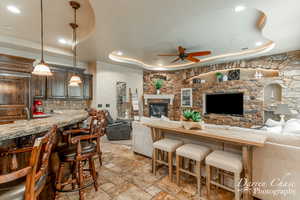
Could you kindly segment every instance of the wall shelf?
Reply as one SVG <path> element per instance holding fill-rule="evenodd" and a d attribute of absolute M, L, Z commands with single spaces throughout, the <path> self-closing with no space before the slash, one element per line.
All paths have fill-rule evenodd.
<path fill-rule="evenodd" d="M 279 75 L 279 70 L 275 69 L 254 68 L 231 68 L 229 69 L 216 70 L 203 73 L 200 74 L 192 77 L 185 80 L 186 82 L 190 83 L 195 79 L 199 79 L 203 78 L 204 80 L 208 78 L 211 79 L 211 78 L 215 78 L 215 73 L 219 72 L 222 73 L 227 73 L 228 71 L 235 70 L 240 70 L 241 72 L 241 80 L 246 80 L 244 79 L 243 78 L 243 73 L 247 74 L 252 79 L 254 79 L 254 75 L 257 70 L 263 74 L 263 77 L 278 77 Z"/>

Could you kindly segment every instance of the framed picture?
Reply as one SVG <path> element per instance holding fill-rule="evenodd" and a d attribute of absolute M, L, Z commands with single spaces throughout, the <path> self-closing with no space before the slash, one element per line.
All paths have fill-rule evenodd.
<path fill-rule="evenodd" d="M 182 88 L 181 91 L 181 107 L 192 107 L 193 103 L 192 105 L 193 98 L 192 93 L 192 88 Z"/>

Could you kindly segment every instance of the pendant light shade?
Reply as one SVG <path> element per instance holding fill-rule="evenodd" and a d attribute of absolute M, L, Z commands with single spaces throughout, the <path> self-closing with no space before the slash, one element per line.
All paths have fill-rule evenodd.
<path fill-rule="evenodd" d="M 75 75 L 73 75 L 70 80 L 69 83 L 78 83 L 78 84 L 82 83 L 81 78 L 79 76 Z"/>
<path fill-rule="evenodd" d="M 74 87 L 79 87 L 79 83 L 75 82 L 71 82 L 70 80 L 69 85 L 69 86 Z"/>
<path fill-rule="evenodd" d="M 40 7 L 41 5 L 41 60 L 39 64 L 35 66 L 33 71 L 32 74 L 42 76 L 51 76 L 52 74 L 50 69 L 48 65 L 45 63 L 44 58 L 44 31 L 43 14 L 43 0 L 39 1 L 41 2 Z"/>
<path fill-rule="evenodd" d="M 39 64 L 35 66 L 33 71 L 32 74 L 40 76 L 51 76 L 52 74 L 49 67 L 46 63 L 42 62 L 39 63 Z"/>
<path fill-rule="evenodd" d="M 74 23 L 70 23 L 70 25 L 73 31 L 73 43 L 74 47 L 73 52 L 73 67 L 75 68 L 77 65 L 77 32 L 76 32 L 78 27 L 77 22 L 77 9 L 81 8 L 80 7 L 80 4 L 78 2 L 74 1 L 70 1 L 70 4 L 71 6 L 74 10 Z M 69 82 L 69 86 L 75 86 L 75 87 L 82 83 L 81 78 L 77 75 L 73 75 L 70 80 Z"/>

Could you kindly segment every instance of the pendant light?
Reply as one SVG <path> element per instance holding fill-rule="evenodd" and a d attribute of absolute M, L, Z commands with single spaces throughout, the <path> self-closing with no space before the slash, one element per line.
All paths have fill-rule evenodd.
<path fill-rule="evenodd" d="M 41 60 L 39 64 L 35 66 L 33 71 L 32 74 L 42 76 L 51 76 L 52 74 L 48 65 L 45 63 L 44 58 L 44 27 L 43 14 L 44 16 L 43 9 L 43 0 L 40 1 L 41 11 Z"/>
<path fill-rule="evenodd" d="M 76 67 L 77 65 L 77 27 L 78 29 L 77 20 L 77 9 L 81 8 L 79 3 L 74 1 L 70 1 L 70 4 L 71 6 L 74 10 L 74 23 L 70 23 L 70 25 L 73 30 L 73 46 L 74 44 L 73 51 L 73 67 Z M 80 83 L 82 83 L 81 78 L 77 75 L 73 75 L 70 80 L 69 82 L 69 86 L 79 86 Z"/>

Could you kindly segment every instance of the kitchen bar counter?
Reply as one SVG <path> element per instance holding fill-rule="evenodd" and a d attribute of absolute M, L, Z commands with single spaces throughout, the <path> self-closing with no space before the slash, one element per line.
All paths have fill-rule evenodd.
<path fill-rule="evenodd" d="M 44 132 L 50 130 L 50 129 L 53 125 L 57 125 L 58 127 L 59 128 L 74 124 L 75 124 L 84 120 L 88 117 L 88 113 L 86 111 L 80 110 L 65 110 L 67 111 L 62 111 L 52 114 L 48 117 L 46 118 L 26 120 L 21 120 L 17 121 L 14 123 L 4 125 L 0 125 L 0 141 L 8 140 L 17 138 L 36 134 Z"/>
<path fill-rule="evenodd" d="M 252 173 L 253 151 L 253 147 L 264 147 L 267 137 L 263 135 L 252 134 L 248 132 L 240 130 L 220 129 L 205 128 L 202 130 L 189 130 L 179 127 L 172 127 L 171 123 L 170 125 L 155 123 L 144 123 L 144 125 L 150 127 L 151 131 L 152 140 L 155 141 L 162 139 L 164 136 L 164 132 L 170 133 L 174 133 L 184 135 L 191 135 L 198 136 L 210 139 L 217 140 L 229 143 L 233 143 L 242 146 L 242 158 L 244 170 L 244 179 L 246 183 L 252 183 Z M 252 196 L 251 190 L 246 190 L 246 188 L 243 192 L 243 200 L 249 200 L 253 199 Z"/>

